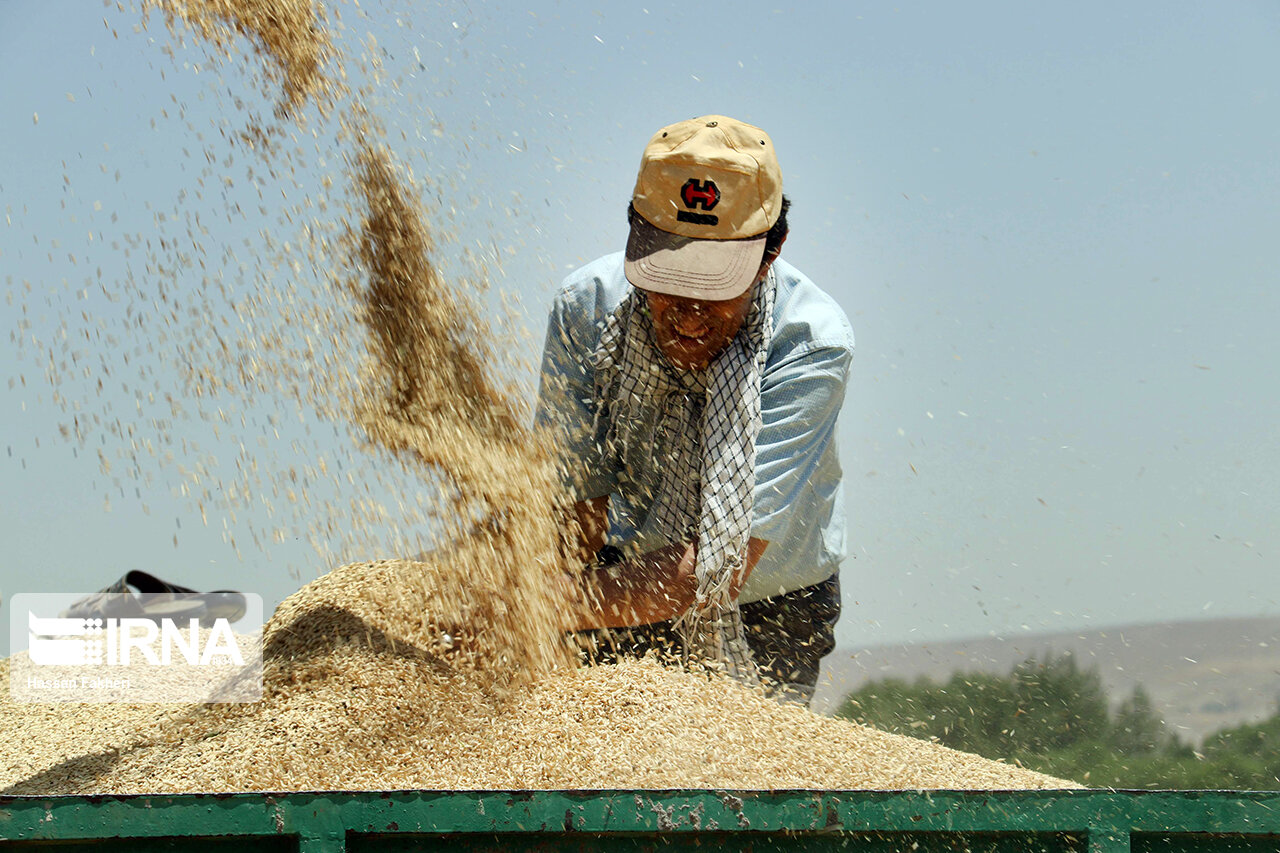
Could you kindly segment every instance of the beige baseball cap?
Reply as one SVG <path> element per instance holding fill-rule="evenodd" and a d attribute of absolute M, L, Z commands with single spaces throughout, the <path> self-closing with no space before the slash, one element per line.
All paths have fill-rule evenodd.
<path fill-rule="evenodd" d="M 724 300 L 739 296 L 751 285 L 763 259 L 765 235 L 779 217 L 782 200 L 782 177 L 770 137 L 761 129 L 725 116 L 709 115 L 667 126 L 653 136 L 644 152 L 632 199 L 636 213 L 626 249 L 625 274 L 635 287 L 666 294 L 708 300 Z"/>

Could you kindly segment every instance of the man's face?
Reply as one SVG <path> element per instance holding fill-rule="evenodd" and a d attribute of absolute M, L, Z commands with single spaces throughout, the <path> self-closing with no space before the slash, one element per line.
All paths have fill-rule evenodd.
<path fill-rule="evenodd" d="M 732 299 L 719 301 L 699 300 L 647 291 L 642 291 L 646 299 L 652 319 L 658 347 L 670 362 L 680 369 L 704 369 L 721 352 L 726 348 L 745 322 L 751 306 L 751 297 L 754 287 L 749 287 L 741 296 Z"/>

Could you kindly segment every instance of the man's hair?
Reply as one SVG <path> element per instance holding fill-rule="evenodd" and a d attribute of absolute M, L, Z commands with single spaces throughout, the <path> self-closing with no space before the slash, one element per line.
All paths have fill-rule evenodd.
<path fill-rule="evenodd" d="M 766 259 L 778 254 L 788 234 L 789 228 L 787 220 L 787 216 L 790 206 L 790 199 L 784 194 L 782 198 L 779 216 L 766 235 L 764 253 Z M 633 203 L 629 203 L 627 210 L 627 221 L 630 226 L 638 215 Z"/>

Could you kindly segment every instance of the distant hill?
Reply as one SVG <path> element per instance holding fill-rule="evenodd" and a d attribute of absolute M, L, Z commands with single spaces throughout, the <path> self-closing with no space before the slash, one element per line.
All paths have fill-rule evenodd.
<path fill-rule="evenodd" d="M 868 681 L 890 677 L 912 680 L 922 676 L 941 682 L 958 670 L 1007 674 L 1015 664 L 1029 657 L 1071 651 L 1085 668 L 1096 667 L 1114 703 L 1128 697 L 1136 684 L 1143 684 L 1169 727 L 1184 741 L 1198 745 L 1208 733 L 1240 724 L 1259 721 L 1274 714 L 1280 701 L 1280 617 L 1172 622 L 1122 626 L 1085 632 L 1026 635 L 864 648 L 851 653 L 838 650 L 825 660 L 813 710 L 832 714 L 845 695 Z"/>

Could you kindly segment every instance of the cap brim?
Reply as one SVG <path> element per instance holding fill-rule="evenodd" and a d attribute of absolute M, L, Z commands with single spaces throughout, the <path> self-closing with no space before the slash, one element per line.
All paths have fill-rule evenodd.
<path fill-rule="evenodd" d="M 765 234 L 745 239 L 725 240 L 697 239 L 662 231 L 636 215 L 633 221 L 625 255 L 625 275 L 632 285 L 645 290 L 688 298 L 716 301 L 735 298 L 745 292 L 754 281 L 764 256 Z"/>

